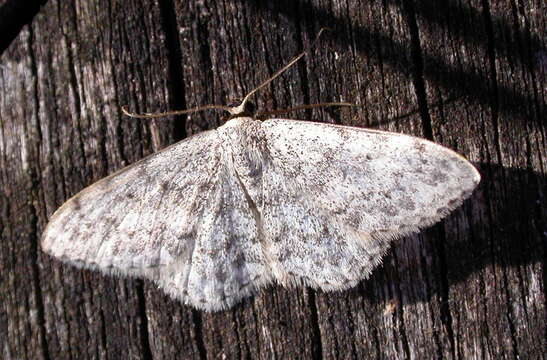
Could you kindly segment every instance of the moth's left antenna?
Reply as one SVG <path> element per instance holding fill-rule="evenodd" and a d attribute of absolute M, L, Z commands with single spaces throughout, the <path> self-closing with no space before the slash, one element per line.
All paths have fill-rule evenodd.
<path fill-rule="evenodd" d="M 121 111 L 126 115 L 133 118 L 157 118 L 169 116 L 185 114 L 206 110 L 213 109 L 218 110 L 222 110 L 230 112 L 232 108 L 230 107 L 219 105 L 207 105 L 198 107 L 184 110 L 171 111 L 159 113 L 147 113 L 141 114 L 133 113 L 128 111 L 126 106 L 122 106 Z"/>

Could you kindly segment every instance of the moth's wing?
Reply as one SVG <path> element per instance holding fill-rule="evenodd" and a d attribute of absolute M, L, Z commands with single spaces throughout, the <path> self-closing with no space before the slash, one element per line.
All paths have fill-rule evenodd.
<path fill-rule="evenodd" d="M 216 185 L 210 190 L 204 211 L 194 215 L 200 217 L 200 226 L 197 234 L 189 271 L 184 272 L 188 278 L 185 301 L 199 308 L 207 310 L 220 310 L 230 307 L 243 298 L 251 295 L 261 286 L 271 283 L 274 278 L 265 263 L 257 222 L 258 218 L 252 202 L 249 198 L 248 189 L 245 189 L 234 168 L 232 152 L 230 147 L 226 146 L 219 163 L 216 165 L 217 173 Z M 169 291 L 180 282 L 175 280 L 173 285 L 167 284 L 164 288 Z"/>
<path fill-rule="evenodd" d="M 254 219 L 240 187 L 231 174 L 221 142 L 215 130 L 196 135 L 150 156 L 88 187 L 67 201 L 51 218 L 42 238 L 42 247 L 44 251 L 71 264 L 110 273 L 142 277 L 152 280 L 173 297 L 200 308 L 211 310 L 226 308 L 251 293 L 257 283 L 268 281 L 262 275 L 260 251 L 257 245 Z"/>
<path fill-rule="evenodd" d="M 291 120 L 271 119 L 263 123 L 268 152 L 265 162 L 263 217 L 265 235 L 268 245 L 268 257 L 275 276 L 282 284 L 303 283 L 328 290 L 348 287 L 367 277 L 375 266 L 379 264 L 391 241 L 433 224 L 459 205 L 469 196 L 480 180 L 480 176 L 474 167 L 462 157 L 450 150 L 426 140 L 399 134 L 357 128 Z"/>

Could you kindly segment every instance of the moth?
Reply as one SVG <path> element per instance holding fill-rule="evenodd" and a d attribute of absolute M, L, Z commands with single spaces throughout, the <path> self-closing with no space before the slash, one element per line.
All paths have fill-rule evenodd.
<path fill-rule="evenodd" d="M 394 240 L 417 232 L 439 221 L 468 198 L 481 179 L 479 173 L 466 159 L 449 149 L 426 140 L 402 134 L 352 127 L 277 118 L 256 121 L 249 98 L 303 56 L 304 52 L 246 96 L 237 107 L 208 106 L 183 112 L 213 108 L 229 111 L 231 118 L 217 129 L 203 132 L 172 145 L 93 184 L 71 198 L 53 214 L 43 234 L 41 245 L 45 252 L 69 264 L 110 274 L 120 274 L 151 280 L 173 298 L 199 309 L 215 311 L 229 308 L 258 289 L 274 282 L 286 286 L 307 286 L 328 291 L 347 289 L 367 278 L 382 259 Z M 347 105 L 342 102 L 325 105 Z"/>

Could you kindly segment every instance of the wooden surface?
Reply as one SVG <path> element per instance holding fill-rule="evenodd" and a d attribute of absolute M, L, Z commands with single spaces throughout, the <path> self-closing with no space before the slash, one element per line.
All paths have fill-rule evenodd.
<path fill-rule="evenodd" d="M 546 331 L 545 262 L 547 244 L 546 195 L 546 82 L 547 64 L 545 3 L 541 0 L 394 1 L 316 0 L 253 1 L 249 0 L 143 0 L 139 1 L 103 0 L 49 1 L 0 57 L 0 359 L 239 359 L 319 359 L 544 358 Z M 179 139 L 222 124 L 217 113 L 208 113 L 157 121 L 131 120 L 121 115 L 122 104 L 138 111 L 162 111 L 212 103 L 225 104 L 231 98 L 240 97 L 306 47 L 324 25 L 332 29 L 312 55 L 259 94 L 257 101 L 261 109 L 279 109 L 300 104 L 344 100 L 364 105 L 354 110 L 301 112 L 290 117 L 373 127 L 425 137 L 458 151 L 475 163 L 484 178 L 471 198 L 440 225 L 397 243 L 371 278 L 349 291 L 328 294 L 307 289 L 284 289 L 274 285 L 228 311 L 212 314 L 199 312 L 169 299 L 151 283 L 103 276 L 64 265 L 40 252 L 39 237 L 54 209 L 85 186 Z"/>

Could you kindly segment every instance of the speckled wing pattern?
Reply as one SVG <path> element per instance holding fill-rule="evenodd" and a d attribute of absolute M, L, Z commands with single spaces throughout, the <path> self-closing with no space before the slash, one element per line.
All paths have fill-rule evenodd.
<path fill-rule="evenodd" d="M 356 128 L 291 120 L 273 119 L 261 122 L 241 117 L 229 121 L 220 128 L 193 136 L 146 158 L 88 187 L 65 203 L 52 217 L 43 235 L 42 248 L 52 255 L 76 266 L 100 270 L 106 273 L 143 277 L 153 281 L 170 296 L 200 309 L 217 310 L 228 308 L 266 284 L 276 281 L 286 286 L 303 284 L 326 290 L 344 289 L 367 277 L 388 249 L 392 240 L 417 231 L 438 221 L 470 195 L 480 178 L 476 170 L 463 158 L 450 150 L 425 140 L 403 135 Z"/>
<path fill-rule="evenodd" d="M 276 279 L 285 284 L 302 283 L 326 290 L 336 290 L 350 287 L 368 276 L 379 263 L 393 240 L 418 231 L 437 222 L 466 199 L 481 179 L 473 166 L 461 156 L 450 150 L 426 140 L 400 134 L 350 127 L 290 120 L 266 120 L 262 126 L 268 145 L 264 183 L 264 199 L 263 218 L 270 257 L 275 259 L 272 266 Z"/>
<path fill-rule="evenodd" d="M 207 131 L 175 144 L 99 181 L 68 200 L 51 218 L 42 238 L 42 250 L 75 266 L 103 271 L 110 274 L 142 277 L 153 281 L 172 297 L 199 308 L 214 310 L 225 308 L 253 291 L 255 283 L 260 283 L 260 275 L 265 273 L 252 212 L 248 207 L 244 194 L 234 174 L 230 170 L 231 152 L 226 152 L 217 131 Z"/>

